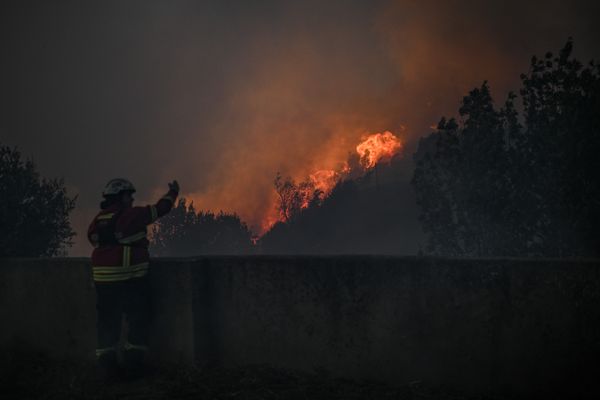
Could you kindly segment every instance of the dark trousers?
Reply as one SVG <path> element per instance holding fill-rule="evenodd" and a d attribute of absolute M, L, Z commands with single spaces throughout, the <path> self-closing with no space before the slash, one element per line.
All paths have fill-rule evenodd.
<path fill-rule="evenodd" d="M 121 330 L 122 315 L 125 314 L 128 324 L 128 343 L 137 346 L 148 346 L 148 332 L 153 313 L 148 276 L 146 277 L 117 282 L 104 283 L 96 283 L 97 303 L 97 349 L 101 350 L 113 347 L 116 348 L 118 344 Z"/>

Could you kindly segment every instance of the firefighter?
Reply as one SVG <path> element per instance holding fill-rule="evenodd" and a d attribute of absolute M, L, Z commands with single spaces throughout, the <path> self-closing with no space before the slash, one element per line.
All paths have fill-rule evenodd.
<path fill-rule="evenodd" d="M 101 210 L 92 221 L 88 230 L 88 239 L 94 247 L 92 255 L 92 268 L 97 297 L 97 343 L 96 354 L 101 372 L 106 377 L 116 377 L 121 373 L 127 375 L 137 375 L 141 373 L 148 347 L 148 328 L 151 321 L 152 311 L 148 277 L 149 261 L 147 226 L 171 210 L 179 192 L 178 181 L 169 182 L 169 191 L 156 204 L 142 207 L 133 205 L 133 194 L 136 190 L 132 183 L 125 179 L 118 178 L 110 180 L 102 192 L 104 199 L 100 206 Z M 129 331 L 126 342 L 119 344 L 123 313 L 127 319 Z"/>

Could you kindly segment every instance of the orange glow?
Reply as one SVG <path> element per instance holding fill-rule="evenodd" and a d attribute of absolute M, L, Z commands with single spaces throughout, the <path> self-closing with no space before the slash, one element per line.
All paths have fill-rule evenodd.
<path fill-rule="evenodd" d="M 309 185 L 302 185 L 302 183 L 298 189 L 298 191 L 302 200 L 302 202 L 300 206 L 302 210 L 303 209 L 308 208 L 309 205 L 315 194 L 315 192 L 314 187 L 313 187 Z"/>
<path fill-rule="evenodd" d="M 311 201 L 314 197 L 316 191 L 320 191 L 319 197 L 323 199 L 327 198 L 331 193 L 336 184 L 345 177 L 348 177 L 353 168 L 351 168 L 348 160 L 336 163 L 339 165 L 338 170 L 330 169 L 319 169 L 312 173 L 308 174 L 308 178 L 297 186 L 296 191 L 297 195 L 301 200 L 300 208 L 304 209 L 309 207 Z M 378 162 L 387 161 L 397 154 L 402 148 L 402 144 L 399 138 L 389 131 L 381 133 L 376 133 L 363 136 L 363 141 L 356 146 L 356 152 L 359 156 L 360 163 L 357 168 L 364 171 L 374 167 Z M 267 231 L 277 222 L 282 222 L 286 219 L 277 212 L 276 198 L 271 208 L 273 210 L 262 218 L 260 235 Z"/>
<path fill-rule="evenodd" d="M 338 181 L 341 175 L 335 171 L 331 170 L 319 170 L 314 173 L 309 175 L 311 181 L 314 185 L 315 189 L 321 191 L 325 197 L 329 195 L 331 191 Z"/>
<path fill-rule="evenodd" d="M 261 231 L 258 234 L 259 236 L 263 234 L 273 227 L 276 223 L 282 221 L 282 220 L 279 215 L 275 212 L 275 207 L 274 205 L 272 209 L 273 210 L 271 213 L 267 214 L 267 215 L 263 220 L 260 227 Z"/>
<path fill-rule="evenodd" d="M 401 150 L 402 144 L 398 138 L 389 131 L 385 131 L 384 133 L 375 133 L 363 138 L 363 141 L 355 148 L 360 158 L 360 162 L 364 169 L 368 169 L 373 168 L 378 162 L 388 160 L 390 159 Z"/>
<path fill-rule="evenodd" d="M 316 190 L 322 192 L 318 194 L 321 201 L 330 196 L 335 185 L 341 180 L 358 178 L 367 170 L 374 167 L 378 162 L 388 161 L 402 150 L 404 142 L 390 131 L 371 134 L 367 132 L 359 143 L 345 139 L 347 136 L 360 137 L 362 130 L 345 127 L 337 132 L 329 142 L 320 146 L 304 149 L 304 154 L 310 155 L 307 161 L 295 162 L 290 172 L 286 173 L 296 184 L 296 194 L 301 209 L 306 209 L 314 198 Z M 272 185 L 272 177 L 268 174 L 253 176 L 252 170 L 238 169 L 238 173 L 246 172 L 245 178 L 249 181 L 263 177 L 266 182 L 260 184 L 267 189 L 247 191 L 241 197 L 236 188 L 230 189 L 226 186 L 215 186 L 219 191 L 200 193 L 188 193 L 185 197 L 197 204 L 211 204 L 215 202 L 219 205 L 218 209 L 228 212 L 235 212 L 248 222 L 253 232 L 259 237 L 271 229 L 276 223 L 285 221 L 278 208 L 280 200 Z M 404 129 L 400 127 L 400 130 L 404 136 Z M 241 198 L 248 201 L 240 203 Z M 267 154 L 279 154 L 276 152 Z"/>

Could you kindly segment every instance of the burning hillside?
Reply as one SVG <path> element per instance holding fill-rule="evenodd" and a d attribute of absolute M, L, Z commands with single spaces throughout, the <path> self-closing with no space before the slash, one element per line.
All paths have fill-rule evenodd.
<path fill-rule="evenodd" d="M 208 187 L 206 191 L 186 194 L 186 198 L 201 206 L 203 210 L 221 210 L 228 213 L 236 213 L 246 222 L 256 236 L 261 236 L 278 222 L 287 220 L 294 212 L 307 208 L 312 201 L 321 202 L 328 197 L 338 182 L 359 178 L 374 168 L 379 163 L 388 162 L 404 149 L 404 141 L 390 131 L 364 133 L 361 137 L 360 133 L 346 126 L 333 128 L 336 132 L 329 141 L 316 147 L 302 147 L 297 151 L 304 156 L 299 161 L 285 160 L 274 161 L 269 158 L 281 152 L 244 153 L 244 157 L 231 159 L 232 168 L 241 178 L 223 183 L 220 181 Z M 281 186 L 272 192 L 273 182 L 266 173 L 257 175 L 245 167 L 252 157 L 261 157 L 265 155 L 263 162 L 265 171 L 273 171 L 273 162 L 284 167 L 285 175 L 279 177 L 278 184 Z M 351 135 L 362 139 L 356 142 L 349 142 L 347 137 Z M 282 213 L 281 203 L 288 204 Z M 246 188 L 243 194 L 238 193 L 241 187 Z M 249 182 L 254 182 L 254 187 L 247 187 Z M 298 143 L 285 144 L 292 147 Z M 404 134 L 403 127 L 399 130 Z"/>
<path fill-rule="evenodd" d="M 389 131 L 381 133 L 366 134 L 355 148 L 355 152 L 351 153 L 348 158 L 338 170 L 321 169 L 309 174 L 307 178 L 297 184 L 292 178 L 283 179 L 279 174 L 274 183 L 278 195 L 277 206 L 272 207 L 274 214 L 270 214 L 265 217 L 261 225 L 263 233 L 270 229 L 275 223 L 280 221 L 284 222 L 290 220 L 292 216 L 305 209 L 313 202 L 321 202 L 330 195 L 334 187 L 342 180 L 361 176 L 381 162 L 388 162 L 402 150 L 403 145 L 399 138 Z"/>

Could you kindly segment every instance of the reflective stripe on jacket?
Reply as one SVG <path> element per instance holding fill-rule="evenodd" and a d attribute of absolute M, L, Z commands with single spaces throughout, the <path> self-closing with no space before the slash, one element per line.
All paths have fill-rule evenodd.
<path fill-rule="evenodd" d="M 95 248 L 92 254 L 92 261 L 93 277 L 96 282 L 116 282 L 144 276 L 148 271 L 149 254 L 148 249 L 149 242 L 147 238 L 147 226 L 170 211 L 177 196 L 176 192 L 170 191 L 155 204 L 143 207 L 133 207 L 122 209 L 117 205 L 101 211 L 93 220 L 88 230 L 88 239 Z M 102 231 L 102 227 L 106 227 L 108 222 L 113 222 L 114 230 L 113 240 L 101 239 L 106 236 L 106 228 Z"/>
<path fill-rule="evenodd" d="M 140 278 L 147 274 L 149 266 L 147 249 L 133 248 L 130 246 L 120 246 L 108 250 L 113 252 L 120 248 L 122 252 L 121 260 L 118 265 L 102 265 L 94 263 L 92 266 L 94 280 L 97 282 L 113 282 L 126 280 L 134 278 Z M 133 257 L 132 253 L 138 253 L 137 257 Z"/>

